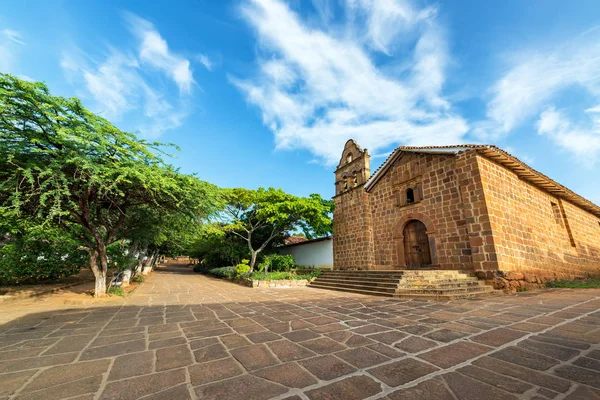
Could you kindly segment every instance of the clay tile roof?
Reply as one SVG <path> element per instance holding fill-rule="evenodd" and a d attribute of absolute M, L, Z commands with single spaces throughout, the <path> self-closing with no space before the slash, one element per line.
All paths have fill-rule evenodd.
<path fill-rule="evenodd" d="M 364 188 L 367 192 L 371 190 L 390 168 L 393 164 L 403 153 L 408 152 L 431 154 L 448 155 L 456 155 L 465 151 L 475 151 L 479 154 L 499 164 L 512 171 L 520 178 L 546 191 L 559 198 L 564 199 L 595 215 L 600 218 L 600 207 L 524 163 L 516 157 L 501 149 L 493 145 L 461 144 L 463 145 L 437 146 L 401 146 L 395 149 L 381 166 L 377 169 L 366 183 Z"/>
<path fill-rule="evenodd" d="M 302 236 L 300 236 L 292 235 L 284 240 L 284 244 L 287 245 L 302 243 L 303 242 L 308 241 L 308 239 Z"/>

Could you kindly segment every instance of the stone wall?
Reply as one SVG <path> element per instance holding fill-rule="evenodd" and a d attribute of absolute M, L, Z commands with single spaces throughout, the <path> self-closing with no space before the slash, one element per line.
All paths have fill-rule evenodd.
<path fill-rule="evenodd" d="M 449 269 L 473 269 L 470 243 L 464 216 L 456 166 L 457 159 L 453 156 L 404 153 L 370 191 L 373 229 L 375 268 L 379 269 L 396 268 L 405 268 L 403 228 L 409 221 L 417 219 L 426 224 L 432 258 L 432 268 Z M 414 189 L 415 199 L 414 204 L 407 204 L 405 199 L 408 188 Z M 461 172 L 466 171 L 468 167 L 464 166 Z"/>
<path fill-rule="evenodd" d="M 508 282 L 519 281 L 523 286 L 541 284 L 548 279 L 563 278 L 571 278 L 588 274 L 600 274 L 600 219 L 593 215 L 566 201 L 558 198 L 521 179 L 512 171 L 486 158 L 478 156 L 492 232 L 498 265 L 498 270 L 504 271 L 504 276 L 498 277 Z"/>

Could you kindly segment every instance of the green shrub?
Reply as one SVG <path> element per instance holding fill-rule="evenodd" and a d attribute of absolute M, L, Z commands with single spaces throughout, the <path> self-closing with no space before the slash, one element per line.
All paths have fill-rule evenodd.
<path fill-rule="evenodd" d="M 214 268 L 209 271 L 209 274 L 220 278 L 233 278 L 235 275 L 235 267 L 231 266 L 230 267 L 226 267 Z"/>
<path fill-rule="evenodd" d="M 243 264 L 240 264 L 236 265 L 235 270 L 235 275 L 236 277 L 240 277 L 244 276 L 248 274 L 250 270 L 250 266 L 247 264 L 241 263 Z"/>
<path fill-rule="evenodd" d="M 137 283 L 141 283 L 145 280 L 143 275 L 135 275 L 131 280 L 132 282 Z"/>
<path fill-rule="evenodd" d="M 277 272 L 284 271 L 286 272 L 291 270 L 295 266 L 295 262 L 294 257 L 290 255 L 271 254 L 266 256 L 265 256 L 264 260 L 259 264 L 259 271 L 270 271 Z"/>
<path fill-rule="evenodd" d="M 256 280 L 309 280 L 311 277 L 311 275 L 305 274 L 299 275 L 293 272 L 280 271 L 272 272 L 265 273 L 264 271 L 255 272 L 251 275 L 251 279 Z"/>
<path fill-rule="evenodd" d="M 124 297 L 125 293 L 123 289 L 124 288 L 119 287 L 110 287 L 107 292 L 108 294 L 113 295 Z"/>
<path fill-rule="evenodd" d="M 197 264 L 193 267 L 193 271 L 197 273 L 200 273 L 205 274 L 209 273 L 211 269 L 214 269 L 214 267 L 203 263 L 204 264 Z"/>
<path fill-rule="evenodd" d="M 88 265 L 88 256 L 84 251 L 78 250 L 79 243 L 58 229 L 35 227 L 13 235 L 4 237 L 0 232 L 0 273 L 0 284 L 22 284 L 52 281 L 78 273 L 80 266 Z"/>

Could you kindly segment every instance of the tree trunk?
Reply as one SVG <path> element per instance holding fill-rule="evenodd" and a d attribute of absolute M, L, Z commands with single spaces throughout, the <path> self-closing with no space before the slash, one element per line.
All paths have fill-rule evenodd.
<path fill-rule="evenodd" d="M 93 249 L 85 248 L 89 255 L 89 264 L 95 278 L 95 284 L 94 297 L 104 297 L 106 294 L 106 271 L 103 271 L 101 267 L 98 266 L 97 261 L 99 255 L 97 250 Z"/>
<path fill-rule="evenodd" d="M 104 243 L 98 244 L 97 255 L 100 261 L 99 276 L 96 274 L 95 297 L 101 297 L 106 295 L 106 278 L 108 267 L 108 261 L 106 249 Z"/>
<path fill-rule="evenodd" d="M 254 271 L 255 264 L 257 259 L 258 251 L 251 250 L 250 270 L 249 272 L 251 275 Z"/>

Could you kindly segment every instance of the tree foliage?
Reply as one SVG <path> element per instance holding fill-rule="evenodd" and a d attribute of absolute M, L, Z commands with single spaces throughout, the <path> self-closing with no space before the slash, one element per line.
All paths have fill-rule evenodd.
<path fill-rule="evenodd" d="M 313 232 L 323 232 L 331 223 L 330 213 L 331 207 L 317 195 L 313 195 L 307 198 L 295 196 L 273 188 L 252 190 L 237 188 L 225 190 L 224 196 L 226 204 L 224 214 L 226 222 L 224 229 L 241 238 L 246 244 L 250 253 L 250 262 L 251 272 L 253 271 L 259 254 L 274 240 L 296 230 L 302 229 L 307 230 L 312 229 Z"/>
<path fill-rule="evenodd" d="M 216 188 L 191 176 L 183 175 L 162 161 L 162 145 L 141 140 L 134 135 L 120 130 L 104 119 L 87 110 L 78 99 L 52 96 L 44 84 L 23 81 L 9 75 L 0 74 L 0 211 L 14 217 L 29 217 L 58 226 L 81 243 L 80 248 L 88 252 L 90 266 L 96 277 L 96 295 L 102 295 L 108 265 L 107 246 L 126 238 L 130 217 L 140 208 L 181 213 L 193 218 L 210 212 L 215 205 L 217 196 Z"/>

